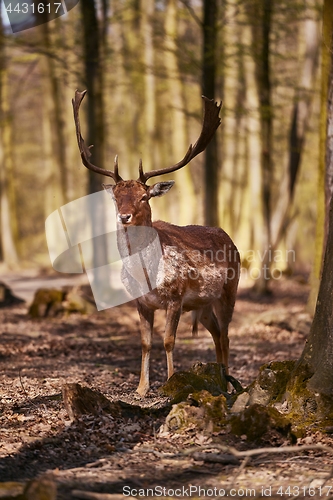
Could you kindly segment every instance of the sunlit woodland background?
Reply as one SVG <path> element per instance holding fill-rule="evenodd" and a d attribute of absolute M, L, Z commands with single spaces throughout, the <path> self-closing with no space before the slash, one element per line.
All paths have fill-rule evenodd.
<path fill-rule="evenodd" d="M 81 163 L 76 141 L 71 102 L 75 89 L 89 89 L 81 110 L 82 133 L 87 143 L 94 144 L 92 162 L 101 167 L 112 169 L 114 157 L 118 153 L 120 173 L 123 178 L 137 178 L 140 157 L 145 170 L 167 167 L 180 160 L 199 135 L 202 115 L 202 93 L 223 103 L 222 124 L 208 153 L 198 156 L 190 165 L 171 175 L 177 184 L 168 195 L 152 202 L 154 218 L 161 218 L 177 224 L 218 224 L 230 234 L 241 252 L 244 269 L 251 269 L 268 259 L 272 269 L 308 276 L 315 267 L 316 255 L 322 249 L 324 201 L 323 156 L 320 147 L 320 128 L 327 122 L 320 104 L 326 101 L 322 77 L 330 43 L 322 34 L 323 0 L 82 0 L 64 16 L 13 35 L 2 10 L 0 45 L 0 94 L 1 116 L 0 157 L 0 205 L 1 223 L 0 256 L 3 267 L 49 266 L 44 226 L 46 217 L 63 204 L 101 188 L 102 177 L 89 175 Z"/>

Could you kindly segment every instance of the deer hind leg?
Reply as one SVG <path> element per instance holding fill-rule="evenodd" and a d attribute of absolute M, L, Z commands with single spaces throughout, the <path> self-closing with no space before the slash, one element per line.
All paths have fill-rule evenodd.
<path fill-rule="evenodd" d="M 138 303 L 138 310 L 140 319 L 141 341 L 142 352 L 141 371 L 139 386 L 138 385 L 137 391 L 141 396 L 145 396 L 149 389 L 149 373 L 150 353 L 152 345 L 152 338 L 154 318 L 154 311 L 146 308 Z"/>
<path fill-rule="evenodd" d="M 228 330 L 229 324 L 232 318 L 234 307 L 235 300 L 233 294 L 228 294 L 226 290 L 223 290 L 222 296 L 219 300 L 214 303 L 213 308 L 215 312 L 219 326 L 220 334 L 220 341 L 222 356 L 222 362 L 226 368 L 226 372 L 228 375 L 229 349 L 229 345 Z"/>
<path fill-rule="evenodd" d="M 220 340 L 220 328 L 219 323 L 216 316 L 213 311 L 212 305 L 208 305 L 200 310 L 200 314 L 199 319 L 200 323 L 211 333 L 215 345 L 216 355 L 216 359 L 218 363 L 224 363 L 223 356 L 222 346 Z"/>
<path fill-rule="evenodd" d="M 193 338 L 197 338 L 198 336 L 198 323 L 200 318 L 201 312 L 201 310 L 195 310 L 191 312 L 192 316 L 192 336 Z"/>
<path fill-rule="evenodd" d="M 174 372 L 173 359 L 173 351 L 175 343 L 176 333 L 179 321 L 181 314 L 182 307 L 180 303 L 174 302 L 167 306 L 166 323 L 164 338 L 164 345 L 166 353 L 167 365 L 168 379 L 172 376 Z"/>

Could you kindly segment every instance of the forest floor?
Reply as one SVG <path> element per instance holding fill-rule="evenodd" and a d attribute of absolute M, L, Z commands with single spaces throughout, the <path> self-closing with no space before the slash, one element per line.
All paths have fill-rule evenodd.
<path fill-rule="evenodd" d="M 297 453 L 260 453 L 241 465 L 226 465 L 195 460 L 190 450 L 224 445 L 241 450 L 288 445 L 287 441 L 248 442 L 244 435 L 238 437 L 225 430 L 214 434 L 191 428 L 182 433 L 159 431 L 166 416 L 154 417 L 148 414 L 144 417 L 118 418 L 111 415 L 84 416 L 72 423 L 63 404 L 61 393 L 64 384 L 76 382 L 101 392 L 112 401 L 120 400 L 142 406 L 158 406 L 162 399 L 158 389 L 166 379 L 166 363 L 161 334 L 165 315 L 158 313 L 151 362 L 151 390 L 144 400 L 135 393 L 139 378 L 141 351 L 137 310 L 130 304 L 85 316 L 79 314 L 36 320 L 29 318 L 27 306 L 23 304 L 0 309 L 0 481 L 24 482 L 48 472 L 58 486 L 58 500 L 85 499 L 103 500 L 145 496 L 162 497 L 259 497 L 284 498 L 288 497 L 317 498 L 333 496 L 332 456 L 321 450 L 301 450 Z M 245 387 L 256 378 L 260 366 L 271 361 L 297 359 L 301 354 L 311 321 L 305 310 L 309 287 L 300 280 L 284 279 L 273 283 L 272 295 L 260 300 L 252 296 L 248 289 L 240 289 L 230 332 L 230 372 Z M 180 322 L 174 356 L 176 370 L 188 370 L 196 361 L 215 362 L 215 350 L 209 333 L 200 328 L 198 338 L 191 338 L 191 317 L 185 313 Z M 318 443 L 333 447 L 332 436 L 316 432 L 298 439 L 300 445 Z"/>

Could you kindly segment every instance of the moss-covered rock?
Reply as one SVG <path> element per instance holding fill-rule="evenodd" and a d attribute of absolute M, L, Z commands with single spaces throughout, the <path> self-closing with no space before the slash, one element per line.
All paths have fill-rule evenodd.
<path fill-rule="evenodd" d="M 34 297 L 33 301 L 29 309 L 29 315 L 34 318 L 53 317 L 65 311 L 64 310 L 63 302 L 65 298 L 66 292 L 61 289 L 42 289 L 37 290 Z"/>
<path fill-rule="evenodd" d="M 237 396 L 230 410 L 232 414 L 233 413 L 238 413 L 245 410 L 245 409 L 248 405 L 250 397 L 250 395 L 246 392 L 242 392 L 241 394 L 237 395 Z"/>
<path fill-rule="evenodd" d="M 222 363 L 205 363 L 197 362 L 192 366 L 191 371 L 203 380 L 208 390 L 212 395 L 216 396 L 223 393 L 223 392 L 227 392 L 227 384 L 228 384 L 225 367 Z"/>
<path fill-rule="evenodd" d="M 207 391 L 202 391 L 194 393 L 189 396 L 187 401 L 174 405 L 167 417 L 164 425 L 161 430 L 180 433 L 187 430 L 194 429 L 197 431 L 207 432 L 209 433 L 221 430 L 227 421 L 227 404 L 226 399 L 223 395 L 213 396 Z"/>
<path fill-rule="evenodd" d="M 77 312 L 83 314 L 91 314 L 96 312 L 96 308 L 94 304 L 88 300 L 78 291 L 75 290 L 71 290 L 67 293 L 66 293 L 64 305 L 65 311 L 69 313 Z"/>
<path fill-rule="evenodd" d="M 281 414 L 277 409 L 257 404 L 253 404 L 237 415 L 232 415 L 229 420 L 232 433 L 238 436 L 246 436 L 249 441 L 257 441 L 261 439 L 268 438 L 273 433 L 277 433 L 282 436 L 290 438 L 293 443 L 297 440 L 291 430 L 291 424 L 290 420 Z"/>
<path fill-rule="evenodd" d="M 245 391 L 236 380 L 233 385 L 237 388 L 231 395 L 227 391 L 227 385 L 230 377 L 226 376 L 223 365 L 212 363 L 205 364 L 197 363 L 189 371 L 175 373 L 161 389 L 162 393 L 170 397 L 173 407 L 166 420 L 164 428 L 170 432 L 180 432 L 194 428 L 201 431 L 218 431 L 224 429 L 238 436 L 246 436 L 249 441 L 274 441 L 287 438 L 294 442 L 296 437 L 301 437 L 310 429 L 332 432 L 333 424 L 332 399 L 324 400 L 323 395 L 317 394 L 307 386 L 313 374 L 309 368 L 293 360 L 273 362 L 263 365 L 260 370 L 257 378 Z"/>
<path fill-rule="evenodd" d="M 33 301 L 29 309 L 29 315 L 34 318 L 54 317 L 63 314 L 77 313 L 86 314 L 90 314 L 96 312 L 96 308 L 92 300 L 86 296 L 85 291 L 79 287 L 64 287 L 60 289 L 38 289 L 35 294 Z"/>
<path fill-rule="evenodd" d="M 263 365 L 260 369 L 257 379 L 249 386 L 248 391 L 250 396 L 248 404 L 250 405 L 257 404 L 266 405 L 282 401 L 285 395 L 287 384 L 290 379 L 291 374 L 295 366 L 296 361 L 290 360 L 292 361 L 273 362 Z"/>
<path fill-rule="evenodd" d="M 162 394 L 171 398 L 173 404 L 185 401 L 189 394 L 202 391 L 208 391 L 211 395 L 216 396 L 223 394 L 227 397 L 227 385 L 228 383 L 225 371 L 225 367 L 220 363 L 209 363 L 205 364 L 201 363 L 196 363 L 190 370 L 177 372 L 173 374 L 171 378 L 159 389 Z"/>
<path fill-rule="evenodd" d="M 298 433 L 302 433 L 307 429 L 319 430 L 325 432 L 326 429 L 332 429 L 333 425 L 333 398 L 324 395 L 312 390 L 307 386 L 314 373 L 306 363 L 297 363 L 297 364 L 287 384 L 285 398 L 288 404 L 288 414 L 293 421 Z"/>

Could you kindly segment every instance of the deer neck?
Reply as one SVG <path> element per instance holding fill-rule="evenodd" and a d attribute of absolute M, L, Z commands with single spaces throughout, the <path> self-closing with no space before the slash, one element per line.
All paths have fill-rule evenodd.
<path fill-rule="evenodd" d="M 119 252 L 122 258 L 130 256 L 142 251 L 146 249 L 149 244 L 152 240 L 155 232 L 151 224 L 146 226 L 136 226 L 134 225 L 125 227 L 119 224 L 117 230 L 117 243 Z"/>

